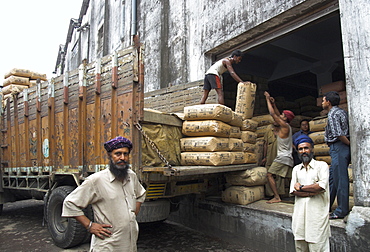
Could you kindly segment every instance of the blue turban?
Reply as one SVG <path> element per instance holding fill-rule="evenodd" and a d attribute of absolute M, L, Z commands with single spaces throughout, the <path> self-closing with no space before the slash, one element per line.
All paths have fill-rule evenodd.
<path fill-rule="evenodd" d="M 304 134 L 303 134 L 299 136 L 295 139 L 294 144 L 296 147 L 297 149 L 298 147 L 298 145 L 305 142 L 308 143 L 309 143 L 313 146 L 314 144 L 312 139 L 308 136 Z"/>
<path fill-rule="evenodd" d="M 132 148 L 132 144 L 131 141 L 123 137 L 119 136 L 115 138 L 110 140 L 105 143 L 104 144 L 104 148 L 105 148 L 107 152 L 112 152 L 113 150 L 126 147 L 130 149 L 130 152 Z"/>

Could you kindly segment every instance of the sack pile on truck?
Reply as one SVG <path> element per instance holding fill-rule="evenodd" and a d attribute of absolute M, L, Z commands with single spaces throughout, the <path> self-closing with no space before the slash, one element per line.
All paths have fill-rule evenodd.
<path fill-rule="evenodd" d="M 209 165 L 214 166 L 251 163 L 256 163 L 255 145 L 256 143 L 256 129 L 257 123 L 249 119 L 244 118 L 253 116 L 254 100 L 254 93 L 257 85 L 249 83 L 238 83 L 245 89 L 237 88 L 250 95 L 237 95 L 238 112 L 234 111 L 230 108 L 224 105 L 218 104 L 205 104 L 190 106 L 184 108 L 184 121 L 182 129 L 182 134 L 188 137 L 180 139 L 181 147 L 181 165 Z M 239 101 L 240 98 L 243 102 Z M 250 90 L 247 90 L 248 86 Z"/>
<path fill-rule="evenodd" d="M 46 75 L 47 74 L 42 74 L 31 71 L 32 70 L 14 68 L 4 75 L 4 79 L 3 84 L 2 93 L 4 101 L 9 97 L 12 95 L 17 94 L 21 92 L 25 89 L 31 87 L 36 84 L 36 80 L 39 79 L 45 81 L 47 80 Z"/>
<path fill-rule="evenodd" d="M 267 169 L 264 167 L 254 167 L 254 168 L 243 171 L 232 172 L 225 174 L 226 181 L 229 186 L 227 189 L 222 192 L 222 199 L 224 202 L 245 205 L 260 200 L 264 198 L 264 186 L 267 181 L 266 173 L 267 175 Z"/>

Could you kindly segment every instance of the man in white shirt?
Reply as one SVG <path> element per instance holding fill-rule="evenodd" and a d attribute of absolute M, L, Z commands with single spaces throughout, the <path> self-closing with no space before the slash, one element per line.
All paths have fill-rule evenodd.
<path fill-rule="evenodd" d="M 136 221 L 136 217 L 145 198 L 145 190 L 138 180 L 136 174 L 130 169 L 129 160 L 129 155 L 132 148 L 132 142 L 123 137 L 117 137 L 103 144 L 106 150 L 110 161 L 109 168 L 93 174 L 86 178 L 84 182 L 65 198 L 63 206 L 62 217 L 73 217 L 83 225 L 92 235 L 90 251 L 137 251 L 138 225 Z M 94 212 L 94 221 L 88 219 L 84 214 L 82 209 L 86 208 L 90 203 Z"/>
<path fill-rule="evenodd" d="M 311 251 L 330 252 L 329 239 L 330 235 L 329 212 L 329 204 L 330 200 L 329 191 L 329 168 L 327 163 L 313 159 L 313 141 L 307 135 L 300 135 L 295 141 L 295 145 L 302 163 L 297 165 L 293 168 L 292 177 L 290 188 L 290 193 L 295 195 L 295 199 L 294 210 L 292 218 L 292 229 L 295 239 L 296 251 Z"/>

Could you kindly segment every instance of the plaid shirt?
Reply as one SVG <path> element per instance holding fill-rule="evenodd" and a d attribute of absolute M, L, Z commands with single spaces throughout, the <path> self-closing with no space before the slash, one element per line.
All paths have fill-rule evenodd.
<path fill-rule="evenodd" d="M 349 131 L 348 116 L 347 112 L 340 108 L 336 106 L 333 106 L 330 110 L 328 114 L 328 119 L 327 124 L 325 128 L 325 141 L 328 143 L 332 143 L 338 141 L 338 137 L 341 136 L 345 136 L 349 139 Z"/>

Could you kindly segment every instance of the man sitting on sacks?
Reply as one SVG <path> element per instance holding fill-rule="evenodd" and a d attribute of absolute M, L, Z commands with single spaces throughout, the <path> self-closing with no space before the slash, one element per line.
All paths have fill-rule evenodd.
<path fill-rule="evenodd" d="M 294 143 L 298 152 L 298 156 L 302 163 L 297 165 L 293 168 L 292 177 L 290 188 L 290 193 L 295 195 L 295 200 L 294 209 L 292 217 L 292 229 L 295 241 L 296 251 L 330 251 L 329 242 L 330 233 L 329 214 L 329 204 L 330 200 L 329 191 L 329 168 L 326 162 L 313 159 L 313 142 L 311 138 L 306 135 L 301 135 L 296 139 Z"/>
<path fill-rule="evenodd" d="M 270 114 L 273 118 L 275 123 L 274 124 L 277 129 L 277 155 L 270 167 L 267 174 L 268 182 L 273 192 L 274 196 L 271 200 L 267 201 L 267 203 L 275 203 L 282 202 L 277 188 L 276 183 L 274 176 L 278 175 L 284 178 L 286 177 L 290 177 L 291 168 L 293 167 L 292 146 L 292 130 L 289 124 L 294 117 L 294 113 L 288 110 L 284 110 L 282 114 L 281 114 L 276 106 L 274 98 L 265 90 L 264 94 L 266 98 L 268 109 Z"/>

